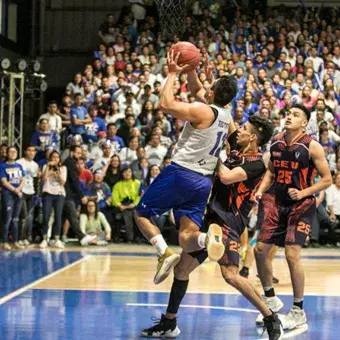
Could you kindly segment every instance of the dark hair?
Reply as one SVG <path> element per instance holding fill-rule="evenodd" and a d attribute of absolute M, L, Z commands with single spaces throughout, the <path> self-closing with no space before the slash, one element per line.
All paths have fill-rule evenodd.
<path fill-rule="evenodd" d="M 294 104 L 291 108 L 291 109 L 294 108 L 299 109 L 303 111 L 308 121 L 310 120 L 311 113 L 310 112 L 304 105 L 300 104 Z"/>
<path fill-rule="evenodd" d="M 59 162 L 58 166 L 61 166 L 61 156 L 59 152 L 55 150 L 53 150 L 49 156 L 49 161 L 51 160 L 53 155 L 56 154 L 59 156 Z"/>
<path fill-rule="evenodd" d="M 120 180 L 124 181 L 124 175 L 123 177 L 124 173 L 128 170 L 131 170 L 132 174 L 132 180 L 135 181 L 135 177 L 133 172 L 131 168 L 132 167 L 127 166 L 125 168 L 124 166 L 121 170 L 121 178 Z"/>
<path fill-rule="evenodd" d="M 49 122 L 47 118 L 41 118 L 39 121 L 39 125 L 44 121 L 46 121 L 48 123 Z"/>
<path fill-rule="evenodd" d="M 24 149 L 25 153 L 29 148 L 34 148 L 36 152 L 36 146 L 31 144 L 29 145 L 27 145 Z M 3 146 L 2 144 L 1 146 Z"/>
<path fill-rule="evenodd" d="M 49 102 L 48 105 L 48 106 L 53 105 L 57 105 L 57 101 L 53 100 Z"/>
<path fill-rule="evenodd" d="M 107 126 L 107 132 L 111 126 L 113 126 L 117 127 L 117 124 L 115 123 L 109 123 Z"/>
<path fill-rule="evenodd" d="M 265 119 L 261 117 L 257 116 L 250 116 L 248 120 L 255 132 L 258 138 L 259 143 L 259 147 L 267 143 L 271 138 L 273 134 L 274 130 L 273 124 L 272 123 L 269 119 Z"/>
<path fill-rule="evenodd" d="M 71 145 L 69 151 L 70 152 L 75 152 L 77 148 L 80 148 L 81 150 L 81 146 L 77 145 Z"/>
<path fill-rule="evenodd" d="M 214 84 L 212 89 L 214 92 L 214 103 L 222 107 L 230 103 L 237 93 L 237 84 L 234 76 L 228 76 L 230 75 L 226 76 L 223 76 L 217 80 Z"/>
<path fill-rule="evenodd" d="M 95 204 L 95 219 L 99 218 L 98 217 L 98 213 L 99 211 L 98 204 L 93 200 L 88 200 L 87 204 L 85 205 L 81 205 L 81 213 L 79 214 L 86 214 L 84 215 L 89 216 L 88 213 L 88 205 L 90 202 Z"/>
<path fill-rule="evenodd" d="M 150 184 L 151 178 L 151 172 L 154 167 L 157 167 L 161 172 L 161 170 L 159 166 L 154 164 L 155 165 L 151 165 L 149 168 L 147 175 L 145 179 L 145 183 L 144 181 L 146 187 L 149 187 L 151 183 Z"/>

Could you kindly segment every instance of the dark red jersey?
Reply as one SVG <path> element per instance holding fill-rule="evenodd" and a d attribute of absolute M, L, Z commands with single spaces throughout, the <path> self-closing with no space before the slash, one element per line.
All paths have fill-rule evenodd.
<path fill-rule="evenodd" d="M 281 201 L 293 202 L 288 193 L 288 188 L 295 188 L 299 190 L 302 190 L 313 185 L 314 178 L 316 174 L 316 170 L 313 162 L 310 157 L 309 152 L 310 143 L 314 140 L 310 136 L 305 133 L 299 135 L 288 145 L 283 134 L 275 136 L 271 145 L 270 150 L 271 161 L 273 165 L 275 178 L 273 188 L 277 200 L 283 202 Z"/>
<path fill-rule="evenodd" d="M 213 187 L 209 207 L 219 215 L 223 220 L 229 214 L 239 215 L 246 226 L 248 219 L 248 215 L 254 204 L 254 192 L 266 170 L 262 157 L 262 153 L 247 153 L 243 154 L 237 151 L 232 151 L 229 158 L 223 164 L 231 170 L 237 167 L 241 167 L 247 174 L 247 180 L 240 182 L 226 185 L 221 182 L 219 178 L 216 178 Z"/>

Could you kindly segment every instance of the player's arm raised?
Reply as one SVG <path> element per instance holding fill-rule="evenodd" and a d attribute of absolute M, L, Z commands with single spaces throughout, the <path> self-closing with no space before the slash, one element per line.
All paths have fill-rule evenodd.
<path fill-rule="evenodd" d="M 188 88 L 192 95 L 198 100 L 202 102 L 207 104 L 206 93 L 206 91 L 203 86 L 197 75 L 196 71 L 192 70 L 187 73 Z M 212 86 L 215 80 L 214 78 L 213 71 L 213 67 L 209 60 L 208 54 L 204 54 L 204 63 L 205 73 L 210 84 Z"/>
<path fill-rule="evenodd" d="M 310 144 L 310 150 L 309 148 L 310 158 L 312 159 L 316 169 L 320 176 L 320 181 L 307 188 L 303 190 L 291 189 L 287 190 L 290 196 L 293 200 L 299 200 L 305 197 L 311 196 L 320 191 L 327 189 L 332 183 L 332 178 L 327 161 L 326 160 L 323 147 L 316 141 L 312 141 Z"/>
<path fill-rule="evenodd" d="M 210 107 L 205 104 L 201 103 L 194 103 L 190 104 L 181 102 L 177 102 L 174 97 L 173 90 L 174 83 L 178 74 L 184 70 L 186 66 L 181 67 L 177 64 L 179 56 L 179 53 L 175 58 L 173 50 L 172 53 L 168 53 L 168 58 L 169 74 L 166 82 L 162 90 L 160 100 L 160 109 L 172 115 L 173 117 L 195 123 L 201 123 L 205 121 L 212 121 L 214 117 L 213 112 Z"/>

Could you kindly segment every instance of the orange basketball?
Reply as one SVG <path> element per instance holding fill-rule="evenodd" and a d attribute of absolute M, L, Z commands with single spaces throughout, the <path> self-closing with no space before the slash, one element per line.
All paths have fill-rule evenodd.
<path fill-rule="evenodd" d="M 191 43 L 187 42 L 177 42 L 170 50 L 170 54 L 174 49 L 174 56 L 176 56 L 180 51 L 180 56 L 178 62 L 179 65 L 189 65 L 189 67 L 185 69 L 185 73 L 195 69 L 197 68 L 201 61 L 200 51 L 199 50 L 196 46 Z"/>

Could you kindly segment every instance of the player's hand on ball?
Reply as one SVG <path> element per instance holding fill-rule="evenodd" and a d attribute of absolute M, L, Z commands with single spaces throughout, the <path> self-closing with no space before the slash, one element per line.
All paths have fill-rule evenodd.
<path fill-rule="evenodd" d="M 288 193 L 291 198 L 291 199 L 296 200 L 300 200 L 304 198 L 304 196 L 302 192 L 302 191 L 299 190 L 294 188 L 289 188 L 288 191 Z"/>
<path fill-rule="evenodd" d="M 180 51 L 175 57 L 173 49 L 170 53 L 168 51 L 167 56 L 167 61 L 170 73 L 178 74 L 185 70 L 188 66 L 189 65 L 178 65 L 178 61 L 180 56 Z"/>

